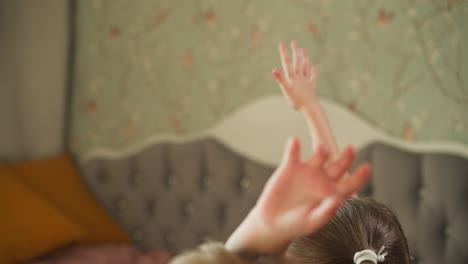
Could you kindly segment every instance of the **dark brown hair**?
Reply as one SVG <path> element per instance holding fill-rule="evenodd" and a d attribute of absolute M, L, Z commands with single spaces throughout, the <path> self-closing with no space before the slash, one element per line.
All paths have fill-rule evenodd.
<path fill-rule="evenodd" d="M 381 264 L 407 264 L 411 263 L 407 242 L 400 225 L 394 214 L 385 206 L 369 198 L 360 199 L 348 198 L 337 212 L 333 219 L 317 232 L 305 237 L 296 240 L 292 242 L 287 254 L 295 263 L 320 264 L 348 264 L 353 263 L 354 253 L 367 249 L 373 250 L 377 253 L 382 246 L 385 246 L 384 252 L 388 252 L 384 262 Z"/>

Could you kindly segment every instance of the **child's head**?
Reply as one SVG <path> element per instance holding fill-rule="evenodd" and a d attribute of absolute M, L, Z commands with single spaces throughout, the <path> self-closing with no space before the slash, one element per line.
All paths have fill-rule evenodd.
<path fill-rule="evenodd" d="M 338 210 L 334 218 L 320 230 L 306 237 L 293 241 L 288 251 L 288 255 L 297 261 L 297 263 L 318 264 L 346 264 L 353 263 L 355 253 L 368 249 L 372 250 L 376 253 L 384 246 L 383 252 L 387 252 L 385 260 L 382 264 L 407 264 L 411 263 L 407 242 L 400 225 L 394 214 L 385 206 L 367 198 L 363 199 L 357 199 L 351 198 L 346 200 L 342 207 Z M 363 262 L 360 264 L 372 264 L 372 262 Z"/>

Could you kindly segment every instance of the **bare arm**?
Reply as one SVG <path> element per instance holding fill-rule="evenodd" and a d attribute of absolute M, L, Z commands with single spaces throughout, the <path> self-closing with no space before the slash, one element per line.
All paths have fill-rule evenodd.
<path fill-rule="evenodd" d="M 309 126 L 311 134 L 312 142 L 318 143 L 314 145 L 322 144 L 329 148 L 332 156 L 338 155 L 338 149 L 325 112 L 322 109 L 316 94 L 317 72 L 317 67 L 311 67 L 307 52 L 304 48 L 300 49 L 296 41 L 291 41 L 294 61 L 293 62 L 284 42 L 279 44 L 279 49 L 284 73 L 278 68 L 273 70 L 273 75 L 280 86 L 286 98 L 293 106 L 297 110 L 303 113 Z"/>
<path fill-rule="evenodd" d="M 317 73 L 317 67 L 311 67 L 308 55 L 304 48 L 300 49 L 296 41 L 292 41 L 291 45 L 294 60 L 293 62 L 284 43 L 279 43 L 279 49 L 284 73 L 279 69 L 273 69 L 273 75 L 281 88 L 287 100 L 292 104 L 294 108 L 301 112 L 305 118 L 309 128 L 311 138 L 315 149 L 319 144 L 325 146 L 330 152 L 332 162 L 338 158 L 339 150 L 328 120 L 327 116 L 320 103 L 316 93 Z M 355 154 L 351 147 L 347 147 L 343 151 L 353 158 Z M 346 172 L 343 177 L 350 176 Z M 352 196 L 357 197 L 356 192 Z"/>
<path fill-rule="evenodd" d="M 229 238 L 225 247 L 232 252 L 240 252 L 246 250 L 270 254 L 282 254 L 292 240 L 314 232 L 330 220 L 345 198 L 350 196 L 362 187 L 367 181 L 370 175 L 370 167 L 366 164 L 362 164 L 351 174 L 343 178 L 354 159 L 354 151 L 352 147 L 348 147 L 340 154 L 325 114 L 319 103 L 315 93 L 316 75 L 316 68 L 311 68 L 305 50 L 299 51 L 297 44 L 293 42 L 293 48 L 296 52 L 294 67 L 284 44 L 280 44 L 280 53 L 286 76 L 278 69 L 273 70 L 273 75 L 280 85 L 286 97 L 294 107 L 303 113 L 309 126 L 314 144 L 314 154 L 303 163 L 300 159 L 300 145 L 297 139 L 290 140 L 281 163 L 267 182 L 257 203 L 241 224 Z M 333 161 L 328 160 L 333 156 Z"/>

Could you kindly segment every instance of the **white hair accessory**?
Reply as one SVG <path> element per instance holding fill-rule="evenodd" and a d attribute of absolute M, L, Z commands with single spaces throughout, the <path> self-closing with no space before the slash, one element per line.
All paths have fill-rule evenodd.
<path fill-rule="evenodd" d="M 388 253 L 389 252 L 382 253 L 385 247 L 383 246 L 382 246 L 377 254 L 372 250 L 368 249 L 358 252 L 355 253 L 354 258 L 354 263 L 356 264 L 360 264 L 365 261 L 370 261 L 375 264 L 379 262 L 383 262 L 385 261 L 385 257 Z"/>

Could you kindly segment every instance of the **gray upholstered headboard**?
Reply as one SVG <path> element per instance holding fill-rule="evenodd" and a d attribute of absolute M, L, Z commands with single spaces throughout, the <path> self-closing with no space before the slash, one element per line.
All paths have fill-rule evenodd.
<path fill-rule="evenodd" d="M 195 246 L 205 239 L 225 240 L 252 207 L 269 175 L 273 172 L 272 168 L 255 163 L 239 156 L 214 140 L 207 139 L 185 144 L 158 144 L 128 158 L 112 160 L 97 159 L 84 163 L 83 174 L 100 202 L 104 205 L 124 228 L 132 234 L 136 243 L 145 249 L 161 248 L 176 251 Z"/>
<path fill-rule="evenodd" d="M 106 207 L 121 225 L 133 235 L 135 243 L 146 249 L 161 248 L 178 251 L 195 246 L 205 239 L 225 240 L 254 204 L 266 180 L 273 171 L 272 167 L 253 162 L 236 154 L 213 139 L 205 139 L 196 142 L 181 144 L 158 144 L 123 159 L 94 159 L 82 164 L 83 175 L 100 202 Z M 392 208 L 400 219 L 409 241 L 411 251 L 417 263 L 448 263 L 455 264 L 468 263 L 468 159 L 445 154 L 422 154 L 406 152 L 384 144 L 373 144 L 359 151 L 357 162 L 368 161 L 373 165 L 373 180 L 363 192 Z"/>
<path fill-rule="evenodd" d="M 373 144 L 360 151 L 355 163 L 366 160 L 372 164 L 373 172 L 370 184 L 362 192 L 362 196 L 370 196 L 390 207 L 398 217 L 407 237 L 412 255 L 416 263 L 468 263 L 468 160 L 454 155 L 430 153 L 420 154 L 403 151 L 388 145 L 380 144 Z"/>

